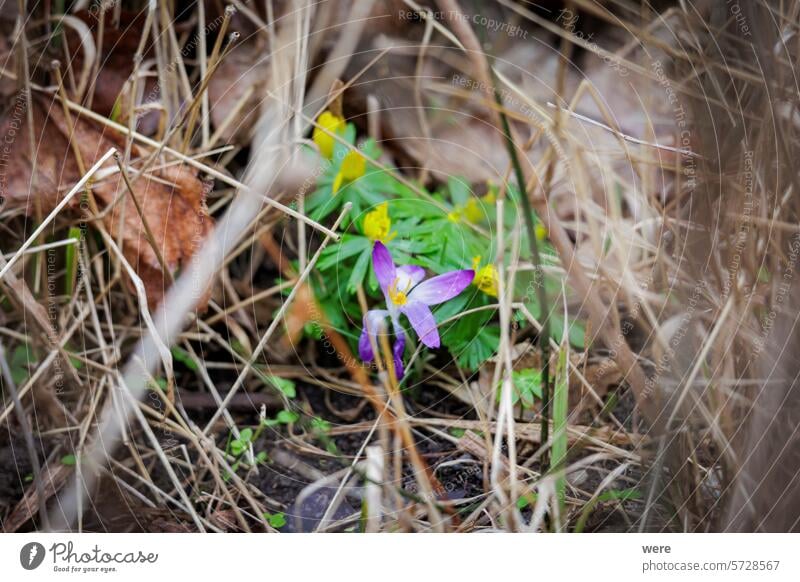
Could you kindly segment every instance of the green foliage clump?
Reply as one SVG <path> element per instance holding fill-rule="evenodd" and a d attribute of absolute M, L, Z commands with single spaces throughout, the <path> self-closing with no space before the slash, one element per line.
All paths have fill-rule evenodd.
<path fill-rule="evenodd" d="M 332 152 L 326 159 L 315 190 L 307 199 L 305 209 L 315 221 L 331 220 L 349 201 L 353 208 L 345 221 L 342 238 L 322 253 L 311 279 L 314 295 L 328 322 L 355 346 L 362 327 L 362 314 L 357 291 L 362 288 L 368 299 L 380 304 L 382 295 L 371 262 L 373 244 L 378 240 L 387 247 L 396 264 L 417 264 L 434 275 L 462 269 L 475 269 L 476 277 L 471 286 L 456 297 L 434 309 L 442 344 L 462 369 L 472 373 L 497 352 L 500 336 L 497 305 L 499 276 L 496 265 L 498 219 L 502 222 L 504 233 L 513 232 L 522 221 L 521 208 L 514 204 L 519 195 L 514 186 L 507 184 L 503 216 L 498 218 L 496 201 L 500 193 L 495 185 L 487 184 L 480 196 L 465 179 L 453 177 L 432 192 L 417 184 L 401 179 L 393 169 L 386 169 L 378 162 L 382 153 L 372 138 L 357 144 L 356 127 L 341 120 L 337 134 L 343 142 L 327 140 L 320 149 Z M 561 278 L 549 275 L 542 277 L 532 269 L 518 269 L 514 275 L 513 301 L 521 302 L 536 319 L 550 317 L 553 340 L 560 343 L 564 327 L 563 316 L 554 307 L 563 303 L 555 300 L 562 292 Z M 540 251 L 546 264 L 555 264 L 555 256 L 543 225 L 533 216 Z M 583 347 L 584 330 L 579 322 L 569 322 L 569 341 L 578 348 Z M 537 285 L 545 285 L 552 302 L 550 313 L 545 314 L 538 300 Z M 530 264 L 526 231 L 522 228 L 519 264 Z M 527 405 L 535 392 L 525 389 L 516 395 Z M 514 322 L 526 324 L 523 314 L 515 313 Z M 406 347 L 406 357 L 416 348 L 412 341 Z M 511 264 L 506 244 L 505 270 Z"/>

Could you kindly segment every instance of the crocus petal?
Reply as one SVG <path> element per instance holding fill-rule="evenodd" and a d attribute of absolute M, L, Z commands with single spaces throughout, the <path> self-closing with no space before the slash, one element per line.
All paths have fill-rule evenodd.
<path fill-rule="evenodd" d="M 422 281 L 425 276 L 425 270 L 421 267 L 417 265 L 405 265 L 397 267 L 397 289 L 402 290 L 410 289 Z"/>
<path fill-rule="evenodd" d="M 431 311 L 427 305 L 418 301 L 410 301 L 400 308 L 401 312 L 405 314 L 422 343 L 430 348 L 438 348 L 440 345 L 440 340 L 435 320 Z"/>
<path fill-rule="evenodd" d="M 404 367 L 403 358 L 405 346 L 405 334 L 401 328 L 395 327 L 396 336 L 396 340 L 393 346 L 393 355 L 395 371 L 397 379 L 400 380 L 403 378 L 405 372 Z"/>
<path fill-rule="evenodd" d="M 367 362 L 373 361 L 374 355 L 370 340 L 370 336 L 376 336 L 380 328 L 381 323 L 389 313 L 385 310 L 370 310 L 364 317 L 362 333 L 359 339 L 359 355 L 362 361 Z"/>
<path fill-rule="evenodd" d="M 419 302 L 429 305 L 436 305 L 454 297 L 471 284 L 474 278 L 475 274 L 473 270 L 460 270 L 446 273 L 422 282 L 411 291 L 408 296 L 409 302 Z"/>
<path fill-rule="evenodd" d="M 379 241 L 375 243 L 372 256 L 373 260 L 373 266 L 376 277 L 385 295 L 388 294 L 388 288 L 393 283 L 397 276 L 397 271 L 389 250 Z"/>

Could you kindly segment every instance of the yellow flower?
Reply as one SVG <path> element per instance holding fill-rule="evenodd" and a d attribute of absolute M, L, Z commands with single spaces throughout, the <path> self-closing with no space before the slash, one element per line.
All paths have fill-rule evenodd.
<path fill-rule="evenodd" d="M 349 183 L 363 176 L 366 170 L 366 160 L 362 154 L 355 150 L 350 150 L 344 158 L 337 174 L 334 180 L 333 187 L 333 195 L 337 194 L 343 184 Z"/>
<path fill-rule="evenodd" d="M 329 111 L 325 111 L 317 118 L 317 126 L 314 128 L 312 137 L 314 142 L 318 147 L 322 155 L 329 159 L 333 156 L 334 146 L 336 140 L 324 130 L 334 134 L 340 133 L 345 127 L 345 120 Z"/>
<path fill-rule="evenodd" d="M 394 238 L 396 233 L 391 233 L 391 220 L 388 213 L 388 202 L 384 202 L 375 209 L 367 213 L 364 219 L 363 226 L 363 233 L 373 242 L 378 241 L 385 243 Z"/>
<path fill-rule="evenodd" d="M 544 241 L 548 236 L 548 231 L 545 226 L 541 224 L 537 224 L 535 227 L 535 235 L 536 239 L 540 241 Z"/>
<path fill-rule="evenodd" d="M 490 263 L 478 269 L 481 259 L 480 255 L 473 258 L 472 266 L 475 272 L 475 276 L 472 283 L 481 291 L 492 297 L 498 297 L 498 274 L 494 265 Z"/>
<path fill-rule="evenodd" d="M 464 206 L 458 205 L 448 214 L 448 218 L 454 222 L 458 222 L 463 218 L 474 224 L 479 224 L 487 218 L 486 210 L 486 206 L 492 206 L 496 201 L 496 194 L 492 191 L 479 199 L 471 196 Z"/>
<path fill-rule="evenodd" d="M 471 222 L 476 224 L 481 222 L 485 218 L 485 213 L 481 205 L 475 197 L 471 197 L 466 204 L 464 208 L 464 216 Z"/>

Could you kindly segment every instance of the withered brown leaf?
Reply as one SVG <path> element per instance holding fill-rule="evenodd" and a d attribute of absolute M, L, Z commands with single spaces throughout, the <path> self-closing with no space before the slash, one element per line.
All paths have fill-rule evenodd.
<path fill-rule="evenodd" d="M 14 135 L 8 154 L 9 162 L 4 191 L 6 208 L 22 208 L 26 214 L 33 216 L 38 198 L 44 213 L 52 210 L 70 187 L 82 177 L 75 149 L 81 157 L 84 168 L 92 166 L 111 146 L 123 151 L 126 142 L 122 135 L 110 128 L 101 126 L 89 120 L 71 116 L 75 127 L 71 127 L 58 103 L 33 100 L 35 164 L 31 159 L 28 131 L 24 126 L 25 117 L 7 115 L 0 123 L 2 135 Z M 132 186 L 167 268 L 174 271 L 187 263 L 213 227 L 213 219 L 208 215 L 205 203 L 208 186 L 198 178 L 196 171 L 184 165 L 161 166 L 165 163 L 157 160 L 152 169 L 132 179 Z M 144 283 L 149 304 L 154 307 L 162 298 L 169 285 L 169 276 L 162 271 L 157 255 L 148 241 L 141 217 L 118 171 L 93 183 L 92 191 L 100 211 L 110 209 L 103 214 L 102 222 L 114 238 L 121 237 L 123 253 Z M 144 161 L 149 153 L 133 145 L 131 159 Z M 69 205 L 76 211 L 79 201 L 77 196 Z M 112 161 L 101 170 L 117 167 Z"/>

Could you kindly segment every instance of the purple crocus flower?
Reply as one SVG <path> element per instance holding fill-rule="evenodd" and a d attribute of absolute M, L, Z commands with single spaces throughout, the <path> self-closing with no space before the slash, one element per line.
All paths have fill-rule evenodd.
<path fill-rule="evenodd" d="M 393 349 L 394 364 L 398 379 L 403 378 L 404 370 L 402 358 L 405 346 L 405 332 L 400 323 L 400 314 L 404 314 L 407 318 L 423 344 L 430 348 L 437 348 L 441 345 L 434 316 L 429 307 L 441 303 L 454 297 L 471 284 L 474 278 L 474 270 L 457 270 L 423 281 L 426 273 L 422 267 L 415 265 L 396 266 L 387 248 L 380 242 L 376 242 L 373 249 L 373 267 L 378 281 L 385 297 L 387 309 L 376 309 L 368 311 L 364 318 L 364 326 L 359 341 L 359 355 L 363 361 L 370 362 L 375 358 L 369 336 L 375 337 L 380 330 L 380 326 L 388 315 L 391 319 L 396 337 Z"/>

